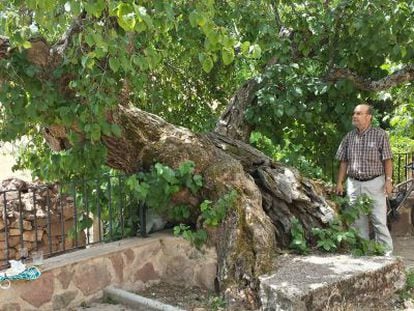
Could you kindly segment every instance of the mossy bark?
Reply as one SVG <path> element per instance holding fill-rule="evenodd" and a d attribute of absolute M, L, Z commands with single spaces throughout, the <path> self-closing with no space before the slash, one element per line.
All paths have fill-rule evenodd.
<path fill-rule="evenodd" d="M 290 239 L 291 220 L 295 216 L 303 223 L 308 234 L 312 227 L 324 225 L 333 215 L 333 211 L 324 199 L 323 194 L 312 181 L 304 178 L 295 170 L 274 161 L 259 151 L 240 141 L 214 133 L 199 135 L 183 128 L 173 126 L 156 116 L 136 108 L 119 106 L 117 110 L 112 112 L 111 121 L 122 127 L 122 138 L 104 137 L 103 141 L 108 149 L 108 165 L 126 172 L 133 172 L 143 169 L 147 169 L 157 161 L 175 168 L 188 159 L 195 162 L 197 173 L 203 175 L 204 183 L 201 196 L 215 201 L 233 189 L 237 191 L 237 201 L 218 229 L 209 231 L 217 249 L 219 266 L 217 276 L 218 286 L 235 308 L 255 308 L 259 305 L 258 296 L 258 276 L 267 272 L 271 269 L 279 249 L 288 246 Z M 53 130 L 48 133 L 53 136 Z"/>
<path fill-rule="evenodd" d="M 233 189 L 237 191 L 237 200 L 234 207 L 229 210 L 226 217 L 219 228 L 209 231 L 218 253 L 218 266 L 217 279 L 219 289 L 223 292 L 234 309 L 254 309 L 258 307 L 258 276 L 269 271 L 274 263 L 279 248 L 286 247 L 290 240 L 291 221 L 293 216 L 297 217 L 305 227 L 308 235 L 311 227 L 323 225 L 333 216 L 333 212 L 315 183 L 300 176 L 296 170 L 275 162 L 259 151 L 246 144 L 252 128 L 244 121 L 244 111 L 248 106 L 256 103 L 255 93 L 261 85 L 250 79 L 236 94 L 220 120 L 215 132 L 203 135 L 193 133 L 187 129 L 172 125 L 157 116 L 127 105 L 128 99 L 120 95 L 120 104 L 114 109 L 106 113 L 108 122 L 116 124 L 122 129 L 121 137 L 101 137 L 108 150 L 107 165 L 128 173 L 147 169 L 154 163 L 159 162 L 177 168 L 183 161 L 190 160 L 195 163 L 197 173 L 203 176 L 204 182 L 202 193 L 203 197 L 214 200 L 221 197 Z M 37 41 L 27 53 L 27 59 L 35 65 L 43 68 L 42 73 L 53 72 L 53 67 L 60 62 L 60 56 L 52 53 L 60 49 L 49 49 L 44 41 Z M 71 128 L 66 128 L 56 125 L 49 125 L 45 128 L 44 135 L 49 145 L 55 150 L 63 150 L 71 147 L 66 136 L 71 129 L 85 139 L 75 122 Z M 0 38 L 0 47 L 7 47 L 7 42 Z M 67 79 L 62 79 L 62 90 L 66 89 Z M 68 92 L 61 95 L 71 97 L 72 93 Z"/>

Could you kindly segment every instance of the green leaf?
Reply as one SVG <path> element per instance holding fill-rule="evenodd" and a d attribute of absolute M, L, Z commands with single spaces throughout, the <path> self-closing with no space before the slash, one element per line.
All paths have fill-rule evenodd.
<path fill-rule="evenodd" d="M 211 59 L 210 55 L 204 53 L 200 53 L 199 56 L 199 61 L 201 62 L 203 70 L 208 73 L 211 71 L 214 65 L 212 58 Z"/>
<path fill-rule="evenodd" d="M 192 11 L 189 15 L 189 20 L 192 27 L 195 27 L 199 24 L 197 23 L 198 17 L 198 13 L 196 11 Z"/>
<path fill-rule="evenodd" d="M 99 125 L 98 124 L 94 124 L 91 126 L 90 135 L 90 136 L 93 141 L 97 141 L 100 140 L 101 136 L 101 129 Z"/>
<path fill-rule="evenodd" d="M 92 0 L 94 1 L 89 1 L 85 3 L 84 4 L 85 9 L 89 15 L 97 17 L 97 18 L 101 16 L 103 11 L 105 8 L 105 0 Z"/>
<path fill-rule="evenodd" d="M 126 3 L 120 3 L 117 10 L 118 24 L 126 31 L 133 31 L 136 24 L 136 14 L 133 8 L 130 4 Z"/>
<path fill-rule="evenodd" d="M 135 55 L 133 55 L 132 60 L 134 64 L 139 66 L 140 70 L 145 70 L 149 68 L 149 65 L 147 61 L 146 57 Z"/>
<path fill-rule="evenodd" d="M 32 44 L 28 41 L 24 41 L 22 45 L 23 47 L 23 48 L 27 49 L 31 48 Z"/>
<path fill-rule="evenodd" d="M 95 37 L 94 39 L 93 33 L 87 33 L 87 35 L 85 37 L 85 41 L 89 46 L 90 47 L 94 46 L 95 42 Z"/>
<path fill-rule="evenodd" d="M 182 163 L 181 163 L 178 169 L 178 171 L 180 176 L 185 176 L 189 174 L 193 173 L 195 164 L 194 163 L 193 161 L 186 161 Z"/>
<path fill-rule="evenodd" d="M 88 55 L 83 55 L 81 58 L 81 63 L 82 67 L 84 67 L 85 69 L 88 59 L 89 59 Z"/>
<path fill-rule="evenodd" d="M 153 27 L 153 23 L 152 19 L 147 13 L 147 11 L 145 7 L 141 6 L 136 6 L 136 11 L 137 15 L 141 17 L 141 18 L 145 23 L 146 27 L 147 27 L 150 29 L 154 28 Z"/>
<path fill-rule="evenodd" d="M 250 42 L 248 41 L 243 42 L 240 46 L 241 50 L 241 52 L 242 54 L 246 56 L 247 55 L 248 55 L 250 47 Z"/>
<path fill-rule="evenodd" d="M 205 26 L 207 20 L 204 14 L 201 13 L 194 10 L 189 15 L 189 20 L 192 27 L 200 26 L 201 27 Z"/>
<path fill-rule="evenodd" d="M 203 185 L 203 179 L 201 175 L 196 174 L 193 176 L 193 180 L 198 187 L 202 187 Z"/>
<path fill-rule="evenodd" d="M 136 186 L 135 190 L 138 198 L 142 201 L 146 200 L 147 197 L 150 190 L 150 186 L 146 183 L 145 182 L 141 182 Z"/>
<path fill-rule="evenodd" d="M 223 48 L 222 51 L 222 55 L 223 63 L 226 65 L 228 65 L 232 63 L 234 59 L 234 49 L 232 48 Z"/>
<path fill-rule="evenodd" d="M 262 53 L 260 46 L 258 44 L 254 44 L 250 46 L 249 51 L 249 58 L 255 58 L 253 59 L 259 58 L 261 57 L 261 53 Z"/>
<path fill-rule="evenodd" d="M 115 57 L 110 57 L 109 60 L 109 65 L 112 71 L 116 73 L 117 72 L 118 72 L 120 65 L 120 64 L 117 58 Z"/>
<path fill-rule="evenodd" d="M 121 137 L 122 135 L 122 131 L 120 127 L 116 124 L 111 124 L 111 130 L 115 137 Z"/>

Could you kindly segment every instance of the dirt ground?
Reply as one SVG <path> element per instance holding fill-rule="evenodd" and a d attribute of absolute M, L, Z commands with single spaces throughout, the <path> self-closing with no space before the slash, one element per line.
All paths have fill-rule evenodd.
<path fill-rule="evenodd" d="M 220 298 L 209 292 L 198 288 L 185 288 L 164 283 L 159 283 L 136 294 L 146 297 L 157 300 L 166 304 L 172 305 L 181 309 L 191 311 L 202 311 L 225 310 L 225 306 Z M 394 245 L 394 255 L 399 256 L 403 259 L 407 269 L 414 269 L 414 236 L 410 235 L 393 237 Z M 414 310 L 414 301 L 407 299 L 403 301 L 397 293 L 389 300 L 383 303 L 380 309 L 384 311 L 403 311 Z M 114 304 L 106 302 L 86 304 L 73 311 L 130 311 L 134 310 L 119 304 Z"/>
<path fill-rule="evenodd" d="M 202 289 L 193 287 L 191 288 L 186 288 L 182 286 L 173 285 L 162 282 L 137 293 L 137 294 L 151 299 L 155 299 L 164 303 L 186 310 L 193 310 L 197 308 L 207 310 L 224 310 L 224 301 L 215 294 Z"/>

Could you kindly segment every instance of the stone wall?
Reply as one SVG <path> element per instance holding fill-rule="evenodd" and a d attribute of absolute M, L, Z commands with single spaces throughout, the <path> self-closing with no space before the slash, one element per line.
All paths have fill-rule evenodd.
<path fill-rule="evenodd" d="M 161 281 L 184 286 L 197 286 L 211 290 L 214 290 L 214 281 L 217 269 L 217 256 L 214 249 L 206 249 L 202 252 L 191 246 L 189 242 L 181 238 L 174 237 L 168 233 L 156 233 L 147 238 L 133 238 L 100 245 L 47 259 L 40 268 L 42 275 L 35 281 L 12 281 L 10 289 L 6 290 L 0 289 L 0 310 L 14 311 L 29 310 L 72 310 L 83 303 L 103 298 L 103 289 L 109 285 L 114 286 L 133 292 L 141 289 L 145 286 Z"/>
<path fill-rule="evenodd" d="M 12 178 L 1 181 L 0 190 L 0 265 L 6 262 L 6 247 L 8 247 L 8 259 L 20 259 L 20 249 L 22 245 L 21 241 L 23 240 L 23 247 L 27 249 L 30 257 L 30 253 L 36 249 L 43 250 L 45 255 L 63 250 L 63 241 L 66 250 L 75 247 L 75 241 L 72 235 L 68 234 L 74 225 L 74 208 L 73 199 L 68 196 L 63 196 L 61 203 L 58 188 L 55 186 L 46 186 L 39 183 L 28 183 L 20 179 Z M 82 231 L 78 236 L 78 246 L 85 246 L 85 235 Z M 8 245 L 6 243 L 6 223 L 7 229 Z M 62 234 L 62 226 L 64 229 L 64 240 Z M 50 210 L 50 217 L 47 216 Z M 48 223 L 50 220 L 50 227 Z"/>

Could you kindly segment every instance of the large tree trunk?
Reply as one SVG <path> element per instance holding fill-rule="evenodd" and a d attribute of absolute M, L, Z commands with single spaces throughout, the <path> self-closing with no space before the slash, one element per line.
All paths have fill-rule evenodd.
<path fill-rule="evenodd" d="M 302 222 L 308 235 L 312 227 L 320 226 L 333 217 L 333 211 L 324 199 L 322 191 L 312 181 L 302 177 L 297 171 L 274 161 L 244 142 L 215 133 L 204 135 L 195 134 L 184 128 L 176 127 L 156 116 L 136 108 L 119 106 L 117 110 L 112 112 L 111 121 L 122 127 L 123 133 L 122 138 L 104 137 L 104 142 L 108 149 L 108 165 L 126 172 L 133 172 L 148 168 L 157 161 L 173 167 L 178 167 L 185 159 L 195 162 L 197 172 L 204 177 L 202 196 L 214 200 L 234 189 L 238 192 L 237 202 L 218 229 L 209 231 L 218 253 L 219 265 L 217 280 L 220 289 L 235 308 L 257 307 L 258 276 L 267 272 L 272 268 L 279 249 L 287 247 L 290 241 L 291 220 L 294 216 Z M 50 127 L 48 131 L 49 141 L 58 140 L 55 145 L 60 146 L 64 145 L 61 141 L 64 136 L 61 128 Z"/>
<path fill-rule="evenodd" d="M 332 218 L 334 211 L 325 201 L 322 191 L 310 180 L 304 178 L 295 170 L 274 161 L 245 143 L 249 137 L 251 129 L 244 121 L 244 111 L 247 106 L 255 104 L 256 100 L 255 94 L 259 87 L 255 80 L 249 80 L 237 93 L 218 124 L 215 132 L 203 135 L 195 134 L 184 128 L 177 127 L 150 113 L 120 104 L 117 108 L 107 113 L 108 122 L 117 124 L 122 130 L 122 137 L 103 137 L 102 139 L 108 150 L 107 164 L 114 168 L 130 173 L 149 168 L 155 161 L 174 167 L 186 160 L 191 160 L 195 163 L 197 172 L 203 176 L 204 182 L 202 193 L 203 197 L 216 200 L 233 189 L 237 190 L 238 197 L 234 207 L 230 210 L 219 228 L 210 231 L 210 239 L 217 249 L 219 265 L 217 275 L 219 289 L 224 292 L 231 305 L 237 310 L 255 308 L 259 305 L 258 296 L 258 276 L 269 271 L 273 266 L 279 250 L 289 244 L 292 217 L 296 217 L 302 222 L 308 235 L 312 227 L 320 226 Z M 27 54 L 28 60 L 37 66 L 44 67 L 44 72 L 53 72 L 47 67 L 59 63 L 59 56 L 52 53 L 44 41 L 36 41 Z M 70 148 L 67 138 L 68 129 L 54 125 L 46 127 L 44 134 L 47 141 L 54 150 Z M 0 41 L 0 47 L 5 46 L 6 41 L 3 37 Z M 81 134 L 75 123 L 72 130 Z"/>

